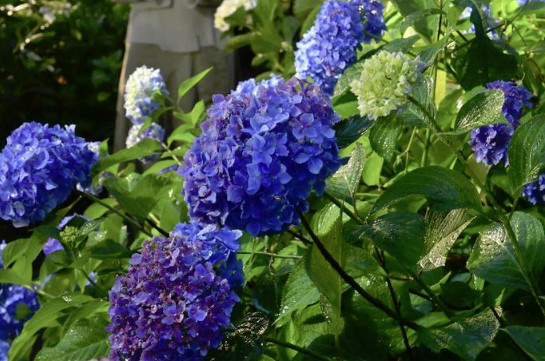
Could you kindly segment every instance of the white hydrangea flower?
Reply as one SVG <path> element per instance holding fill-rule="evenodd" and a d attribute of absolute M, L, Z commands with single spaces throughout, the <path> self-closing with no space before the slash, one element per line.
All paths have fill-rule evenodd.
<path fill-rule="evenodd" d="M 219 30 L 223 32 L 229 30 L 229 24 L 225 20 L 225 18 L 235 13 L 238 8 L 243 7 L 247 11 L 252 9 L 257 6 L 257 0 L 224 0 L 220 6 L 217 9 L 215 13 L 214 26 Z"/>
<path fill-rule="evenodd" d="M 162 105 L 152 98 L 153 93 L 158 90 L 164 95 L 169 95 L 168 91 L 159 70 L 160 69 L 148 68 L 144 65 L 133 72 L 128 79 L 125 90 L 125 99 L 124 106 L 127 118 L 134 124 L 140 124 L 144 123 L 145 119 Z"/>
<path fill-rule="evenodd" d="M 382 51 L 365 61 L 362 65 L 362 70 L 359 79 L 354 80 L 350 85 L 352 92 L 358 97 L 358 106 L 361 116 L 366 116 L 373 120 L 383 116 L 387 116 L 393 111 L 400 108 L 407 103 L 407 96 L 422 77 L 421 70 L 424 64 L 417 59 L 413 60 L 406 57 L 403 53 L 395 52 Z"/>

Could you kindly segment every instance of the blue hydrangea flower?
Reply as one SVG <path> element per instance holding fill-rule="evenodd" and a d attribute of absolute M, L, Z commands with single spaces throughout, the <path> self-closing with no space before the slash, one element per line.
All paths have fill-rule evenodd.
<path fill-rule="evenodd" d="M 92 183 L 88 187 L 83 187 L 79 182 L 76 186 L 76 189 L 80 191 L 80 192 L 84 192 L 92 195 L 97 196 L 102 192 L 103 188 L 103 184 L 104 180 L 112 176 L 112 174 L 104 171 L 99 174 L 99 178 L 98 182 L 94 187 Z M 109 156 L 108 151 L 104 154 L 100 155 L 100 148 L 101 142 L 88 142 L 88 149 L 95 153 L 97 161 L 101 160 L 105 156 Z"/>
<path fill-rule="evenodd" d="M 124 107 L 126 110 L 126 117 L 135 125 L 144 123 L 147 116 L 149 116 L 155 111 L 161 107 L 161 103 L 158 101 L 156 93 L 167 97 L 169 94 L 159 69 L 149 68 L 143 66 L 138 68 L 129 76 L 125 89 L 125 97 Z"/>
<path fill-rule="evenodd" d="M 508 163 L 508 148 L 510 140 L 515 130 L 511 126 L 503 124 L 496 124 L 494 125 L 487 125 L 470 131 L 471 139 L 469 143 L 473 150 L 475 156 L 475 160 L 480 163 L 484 163 L 487 165 L 496 165 L 503 161 L 507 167 Z"/>
<path fill-rule="evenodd" d="M 523 189 L 523 196 L 529 200 L 532 204 L 545 203 L 545 173 L 542 173 L 535 182 L 525 185 Z"/>
<path fill-rule="evenodd" d="M 0 340 L 0 361 L 8 361 L 8 357 L 10 346 L 11 346 L 9 342 L 2 340 Z"/>
<path fill-rule="evenodd" d="M 137 144 L 141 141 L 145 139 L 152 139 L 162 143 L 165 138 L 165 131 L 159 124 L 155 123 L 151 123 L 150 126 L 139 134 L 142 125 L 133 125 L 130 129 L 126 141 L 126 147 L 129 148 Z M 151 163 L 155 161 L 159 158 L 159 155 L 153 155 L 140 159 L 142 163 L 146 164 Z"/>
<path fill-rule="evenodd" d="M 24 322 L 29 319 L 32 313 L 36 311 L 39 307 L 37 296 L 35 292 L 22 286 L 6 284 L 0 284 L 0 340 L 11 342 L 19 334 L 22 329 Z M 1 255 L 2 251 L 6 245 L 4 241 L 0 246 L 0 268 L 2 268 Z M 0 355 L 2 355 L 2 351 L 6 346 L 0 344 Z M 9 349 L 9 344 L 7 348 Z"/>
<path fill-rule="evenodd" d="M 244 229 L 256 236 L 278 233 L 299 222 L 295 209 L 305 212 L 308 208 L 307 198 L 313 188 L 318 195 L 323 194 L 326 178 L 341 166 L 333 125 L 339 121 L 339 116 L 333 112 L 330 100 L 317 86 L 295 78 L 287 81 L 276 78 L 259 83 L 249 81 L 241 84 L 229 96 L 215 95 L 208 111 L 208 118 L 202 125 L 202 133 L 185 156 L 183 165 L 178 172 L 184 179 L 183 194 L 189 207 L 190 218 L 205 224 L 225 225 L 232 229 Z"/>
<path fill-rule="evenodd" d="M 91 183 L 90 170 L 97 160 L 97 155 L 88 148 L 88 143 L 74 133 L 75 129 L 74 125 L 62 128 L 58 125 L 51 127 L 34 122 L 23 124 L 8 137 L 6 146 L 0 154 L 0 217 L 6 220 L 12 221 L 15 227 L 27 226 L 34 221 L 40 221 L 58 205 L 65 201 L 77 183 L 87 186 Z"/>
<path fill-rule="evenodd" d="M 383 5 L 380 1 L 372 0 L 354 0 L 347 2 L 328 0 L 323 4 L 311 29 L 304 34 L 295 51 L 295 60 L 296 76 L 302 79 L 309 77 L 317 84 L 321 86 L 325 93 L 332 95 L 336 84 L 345 69 L 357 61 L 357 51 L 361 49 L 361 42 L 369 43 L 376 37 L 380 38 L 386 28 L 383 21 Z"/>
<path fill-rule="evenodd" d="M 145 243 L 140 254 L 133 255 L 127 275 L 117 277 L 115 284 L 110 292 L 110 310 L 111 324 L 107 327 L 111 348 L 110 358 L 114 361 L 129 359 L 134 360 L 180 360 L 197 361 L 203 359 L 211 348 L 217 348 L 222 340 L 224 328 L 231 326 L 230 318 L 234 305 L 240 300 L 233 289 L 241 284 L 242 274 L 240 262 L 236 261 L 235 251 L 240 247 L 237 240 L 241 235 L 240 231 L 219 230 L 211 226 L 205 227 L 195 224 L 183 224 L 176 227 L 169 238 L 156 237 Z"/>
<path fill-rule="evenodd" d="M 497 81 L 486 84 L 488 89 L 499 89 L 503 91 L 504 95 L 504 102 L 502 111 L 511 126 L 503 124 L 489 125 L 475 129 L 470 132 L 471 139 L 469 143 L 474 151 L 476 161 L 485 163 L 487 165 L 496 165 L 503 161 L 506 166 L 509 164 L 508 157 L 508 149 L 510 140 L 524 113 L 525 109 L 533 107 L 531 100 L 533 95 L 524 86 L 517 86 L 515 82 Z"/>
<path fill-rule="evenodd" d="M 517 127 L 523 115 L 526 108 L 532 108 L 534 104 L 531 100 L 534 95 L 523 86 L 517 86 L 515 82 L 498 80 L 487 84 L 486 85 L 488 89 L 500 89 L 504 94 L 504 103 L 502 108 L 502 112 L 513 127 Z"/>

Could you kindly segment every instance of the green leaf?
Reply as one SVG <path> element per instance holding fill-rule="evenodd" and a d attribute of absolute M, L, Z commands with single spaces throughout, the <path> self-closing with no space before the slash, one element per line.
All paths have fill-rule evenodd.
<path fill-rule="evenodd" d="M 545 12 L 545 3 L 539 2 L 527 2 L 527 3 L 522 10 L 520 14 L 525 15 L 535 13 L 540 13 Z"/>
<path fill-rule="evenodd" d="M 500 224 L 494 224 L 481 234 L 466 266 L 478 276 L 490 282 L 507 287 L 530 290 L 530 283 L 532 279 L 537 280 L 545 266 L 545 234 L 543 226 L 539 220 L 531 215 L 516 211 L 511 218 L 510 223 L 521 249 L 523 260 L 519 259 L 504 227 Z"/>
<path fill-rule="evenodd" d="M 294 266 L 283 289 L 282 299 L 280 313 L 275 323 L 278 327 L 284 325 L 289 322 L 293 314 L 298 313 L 307 307 L 319 301 L 320 294 L 314 283 L 307 274 L 305 267 L 305 261 L 303 258 Z"/>
<path fill-rule="evenodd" d="M 394 113 L 386 117 L 382 117 L 377 119 L 370 131 L 369 137 L 373 150 L 378 154 L 387 160 L 391 160 L 394 155 L 398 139 L 403 131 L 402 119 Z"/>
<path fill-rule="evenodd" d="M 350 84 L 355 80 L 360 78 L 362 63 L 355 63 L 347 68 L 342 74 L 338 80 L 334 90 L 334 96 L 338 96 L 343 94 L 350 88 Z"/>
<path fill-rule="evenodd" d="M 318 289 L 329 301 L 333 309 L 334 319 L 340 319 L 341 305 L 342 286 L 344 282 L 340 276 L 325 259 L 317 247 L 313 245 L 310 251 L 310 255 L 305 258 L 306 271 Z M 341 210 L 333 204 L 330 203 L 315 213 L 312 219 L 311 225 L 314 232 L 322 241 L 331 256 L 343 267 L 344 263 L 344 259 L 342 233 L 342 225 Z"/>
<path fill-rule="evenodd" d="M 434 44 L 430 45 L 426 47 L 420 52 L 418 56 L 420 60 L 421 61 L 425 63 L 429 66 L 431 66 L 434 62 L 437 55 L 445 48 L 446 44 L 446 40 L 442 38 L 442 40 Z"/>
<path fill-rule="evenodd" d="M 151 155 L 158 154 L 158 152 L 161 148 L 160 144 L 156 141 L 151 139 L 144 139 L 133 147 L 119 151 L 111 155 L 100 160 L 93 168 L 92 172 L 93 176 L 110 167 L 117 164 L 129 161 L 146 157 Z"/>
<path fill-rule="evenodd" d="M 213 68 L 214 67 L 211 67 L 190 78 L 185 80 L 179 85 L 178 90 L 178 103 L 182 98 L 183 96 L 203 79 Z"/>
<path fill-rule="evenodd" d="M 534 117 L 527 122 L 518 126 L 511 140 L 508 152 L 509 160 L 508 174 L 511 186 L 515 194 L 520 195 L 524 185 L 535 181 L 543 169 L 545 146 L 545 114 L 541 114 Z"/>
<path fill-rule="evenodd" d="M 234 36 L 229 38 L 226 43 L 225 45 L 225 49 L 229 51 L 230 50 L 235 50 L 245 46 L 249 45 L 259 37 L 258 33 L 252 32 L 248 33 Z"/>
<path fill-rule="evenodd" d="M 420 10 L 408 14 L 403 21 L 399 26 L 400 32 L 404 33 L 408 27 L 413 26 L 413 24 L 425 21 L 425 18 L 431 16 L 435 15 L 444 14 L 444 12 L 440 10 L 435 8 Z"/>
<path fill-rule="evenodd" d="M 490 91 L 482 92 L 477 94 L 463 105 L 458 114 L 456 119 L 454 133 L 457 134 L 461 134 L 485 125 L 496 124 L 501 123 L 509 125 L 502 112 L 502 108 L 504 103 L 504 94 L 500 89 L 488 90 Z"/>
<path fill-rule="evenodd" d="M 454 209 L 447 213 L 441 212 L 430 212 L 426 219 L 426 233 L 424 239 L 424 254 L 418 263 L 419 271 L 430 271 L 445 265 L 447 256 L 451 248 L 462 232 L 471 222 L 474 218 L 465 221 L 465 211 L 462 209 Z"/>
<path fill-rule="evenodd" d="M 545 328 L 541 327 L 510 326 L 506 328 L 506 330 L 516 343 L 529 355 L 536 361 L 545 361 Z"/>
<path fill-rule="evenodd" d="M 380 177 L 384 161 L 384 159 L 374 152 L 367 156 L 367 157 L 362 176 L 364 183 L 369 186 L 375 186 L 380 185 Z"/>
<path fill-rule="evenodd" d="M 461 309 L 465 308 L 468 309 L 472 308 L 478 299 L 479 291 L 472 288 L 464 282 L 458 281 L 454 281 L 444 284 L 440 284 L 441 290 L 441 297 L 448 305 L 457 309 Z"/>
<path fill-rule="evenodd" d="M 19 361 L 23 356 L 28 348 L 32 346 L 31 340 L 35 337 L 33 336 L 42 329 L 60 325 L 57 319 L 63 315 L 63 311 L 71 307 L 76 307 L 80 305 L 94 300 L 92 297 L 84 295 L 64 295 L 58 298 L 52 299 L 43 304 L 37 312 L 33 315 L 31 319 L 26 322 L 20 335 L 12 343 L 9 353 L 9 361 Z"/>
<path fill-rule="evenodd" d="M 423 217 L 416 213 L 400 212 L 387 214 L 376 219 L 369 225 L 357 227 L 355 231 L 359 233 L 359 238 L 366 238 L 372 241 L 374 245 L 390 254 L 406 267 L 412 270 L 416 270 L 416 264 L 420 258 L 423 250 L 423 242 L 425 230 L 425 226 Z"/>
<path fill-rule="evenodd" d="M 355 116 L 344 120 L 340 122 L 335 125 L 335 134 L 337 139 L 337 143 L 340 148 L 346 147 L 354 142 L 358 139 L 372 126 L 373 122 L 365 117 Z"/>
<path fill-rule="evenodd" d="M 293 7 L 293 9 L 294 13 L 298 15 L 304 12 L 311 10 L 315 8 L 320 8 L 320 7 L 323 2 L 323 0 L 295 0 Z"/>
<path fill-rule="evenodd" d="M 117 260 L 123 258 L 130 258 L 132 253 L 124 247 L 118 243 L 108 239 L 100 243 L 95 246 L 89 248 L 90 254 L 88 255 L 92 258 L 102 260 Z"/>
<path fill-rule="evenodd" d="M 365 161 L 365 152 L 363 148 L 360 144 L 356 144 L 355 149 L 351 152 L 349 161 L 330 177 L 326 181 L 327 191 L 337 198 L 343 199 L 352 203 L 362 174 Z"/>
<path fill-rule="evenodd" d="M 402 16 L 406 18 L 412 14 L 424 10 L 424 6 L 421 1 L 415 0 L 392 0 L 393 4 L 397 7 Z M 419 21 L 414 24 L 414 29 L 428 40 L 431 39 L 432 33 L 428 26 L 427 21 Z"/>
<path fill-rule="evenodd" d="M 409 52 L 417 41 L 422 38 L 418 35 L 413 35 L 407 38 L 403 38 L 395 39 L 388 43 L 384 45 L 379 49 L 384 50 L 391 52 Z"/>
<path fill-rule="evenodd" d="M 178 182 L 174 182 L 172 177 L 165 175 L 150 174 L 145 176 L 134 185 L 131 185 L 130 179 L 124 178 L 120 179 L 112 178 L 106 180 L 104 184 L 108 190 L 118 201 L 121 206 L 128 212 L 141 220 L 145 220 L 158 201 L 163 197 L 168 197 L 172 190 L 178 186 L 182 186 Z"/>
<path fill-rule="evenodd" d="M 348 102 L 337 105 L 334 106 L 334 111 L 343 119 L 349 118 L 354 116 L 359 115 L 358 105 L 358 101 L 351 101 L 349 102 Z"/>
<path fill-rule="evenodd" d="M 444 327 L 433 329 L 423 329 L 418 332 L 419 337 L 422 342 L 433 351 L 437 353 L 443 349 L 447 349 L 453 352 L 465 360 L 475 360 L 478 356 L 490 343 L 494 338 L 498 330 L 500 325 L 490 309 L 475 316 L 467 318 L 462 321 L 456 322 Z"/>
<path fill-rule="evenodd" d="M 104 330 L 108 323 L 103 320 L 80 320 L 71 326 L 69 330 L 55 347 L 47 347 L 42 349 L 36 357 L 36 361 L 81 361 L 100 358 L 106 355 L 109 349 L 106 332 Z"/>
<path fill-rule="evenodd" d="M 460 173 L 449 169 L 435 166 L 419 168 L 398 179 L 393 185 L 388 188 L 376 202 L 371 213 L 375 213 L 402 200 L 412 196 L 422 196 L 434 201 L 437 207 L 446 210 L 460 208 L 472 208 L 477 210 L 481 210 L 480 198 L 473 184 L 464 176 Z"/>

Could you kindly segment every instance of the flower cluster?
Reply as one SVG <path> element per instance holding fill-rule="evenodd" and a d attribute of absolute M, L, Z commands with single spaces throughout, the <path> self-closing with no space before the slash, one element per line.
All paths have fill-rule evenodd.
<path fill-rule="evenodd" d="M 250 81 L 243 83 L 228 96 L 217 95 L 213 97 L 213 104 L 208 111 L 208 118 L 202 125 L 202 133 L 185 156 L 183 165 L 178 171 L 184 178 L 183 191 L 191 218 L 204 224 L 225 225 L 232 229 L 244 229 L 256 236 L 281 232 L 293 224 L 299 224 L 296 209 L 304 212 L 309 208 L 306 199 L 313 188 L 317 194 L 323 194 L 326 178 L 341 166 L 333 125 L 339 121 L 339 116 L 334 113 L 329 99 L 317 86 L 295 78 L 285 81 L 279 78 L 273 78 L 260 83 Z"/>
<path fill-rule="evenodd" d="M 224 0 L 220 6 L 216 10 L 214 17 L 214 27 L 223 32 L 228 31 L 230 27 L 225 19 L 236 12 L 237 9 L 243 7 L 247 11 L 253 9 L 257 6 L 257 0 Z"/>
<path fill-rule="evenodd" d="M 137 124 L 132 126 L 129 131 L 126 141 L 126 147 L 129 148 L 134 146 L 144 139 L 150 139 L 155 140 L 162 144 L 165 138 L 165 131 L 159 124 L 155 123 L 151 123 L 150 126 L 143 131 L 139 134 L 143 124 Z M 144 164 L 151 163 L 158 159 L 159 155 L 153 155 L 140 159 Z"/>
<path fill-rule="evenodd" d="M 487 165 L 496 165 L 503 161 L 506 166 L 509 164 L 508 157 L 508 148 L 511 137 L 514 133 L 514 129 L 518 126 L 520 119 L 524 113 L 525 107 L 530 108 L 534 105 L 531 101 L 532 95 L 527 89 L 522 86 L 517 86 L 515 82 L 495 81 L 487 84 L 487 89 L 500 89 L 504 94 L 504 103 L 502 109 L 504 115 L 511 125 L 502 124 L 498 124 L 483 126 L 470 132 L 471 139 L 469 143 L 474 151 L 476 161 L 485 163 Z"/>
<path fill-rule="evenodd" d="M 541 204 L 545 203 L 545 173 L 542 173 L 535 182 L 525 185 L 523 189 L 523 195 L 527 200 L 533 204 L 541 203 Z"/>
<path fill-rule="evenodd" d="M 79 182 L 75 188 L 81 192 L 85 192 L 92 195 L 97 196 L 102 192 L 103 188 L 102 184 L 105 179 L 112 175 L 111 173 L 103 171 L 99 175 L 98 185 L 97 183 L 95 187 L 92 183 L 88 187 L 83 187 Z M 101 160 L 103 156 L 107 156 L 109 154 L 105 152 L 107 154 L 100 154 L 100 149 L 101 142 L 89 142 L 88 145 L 89 150 L 95 153 L 97 161 Z"/>
<path fill-rule="evenodd" d="M 0 217 L 13 222 L 16 227 L 26 226 L 32 222 L 43 220 L 47 214 L 68 197 L 76 184 L 81 183 L 84 187 L 90 184 L 90 170 L 97 160 L 97 156 L 82 138 L 75 136 L 75 126 L 67 126 L 63 129 L 58 125 L 51 127 L 34 122 L 23 124 L 8 137 L 6 146 L 0 154 Z"/>
<path fill-rule="evenodd" d="M 39 307 L 37 297 L 35 292 L 22 286 L 6 284 L 0 284 L 0 360 L 7 360 L 7 356 L 11 341 L 20 333 L 24 323 Z M 6 245 L 3 241 L 0 245 L 0 269 L 3 268 L 1 254 Z"/>
<path fill-rule="evenodd" d="M 161 75 L 159 69 L 149 68 L 143 66 L 138 68 L 129 76 L 125 89 L 125 99 L 124 106 L 126 110 L 126 117 L 134 124 L 141 124 L 145 122 L 147 116 L 150 116 L 153 112 L 161 107 L 161 103 L 157 99 L 160 94 L 165 96 L 169 95 L 167 88 Z"/>
<path fill-rule="evenodd" d="M 230 316 L 234 306 L 240 300 L 233 290 L 243 282 L 241 266 L 236 260 L 235 252 L 239 246 L 237 240 L 241 235 L 241 231 L 218 230 L 212 226 L 203 227 L 196 224 L 182 224 L 177 226 L 168 238 L 156 237 L 145 243 L 141 253 L 133 255 L 127 275 L 117 277 L 115 284 L 110 292 L 110 307 L 109 312 L 111 323 L 107 329 L 110 333 L 111 360 L 200 360 L 208 353 L 209 349 L 218 347 L 223 337 L 222 331 L 230 325 Z"/>
<path fill-rule="evenodd" d="M 46 256 L 52 253 L 63 250 L 63 247 L 59 240 L 54 238 L 50 237 L 44 246 L 43 251 Z M 86 221 L 90 220 L 86 217 L 78 214 L 74 214 L 63 218 L 56 228 L 60 231 L 63 230 L 66 225 L 73 219 L 77 217 Z"/>
<path fill-rule="evenodd" d="M 380 38 L 386 28 L 383 21 L 383 4 L 375 0 L 353 0 L 346 2 L 331 0 L 327 0 L 322 6 L 314 24 L 297 45 L 297 49 L 295 53 L 295 60 L 296 76 L 302 79 L 309 77 L 317 84 L 321 86 L 325 93 L 332 95 L 336 84 L 345 69 L 357 61 L 357 52 L 361 47 L 362 42 L 370 43 L 374 38 Z"/>
<path fill-rule="evenodd" d="M 366 116 L 373 120 L 383 116 L 387 116 L 393 111 L 403 107 L 407 102 L 407 96 L 423 77 L 421 71 L 424 65 L 417 59 L 413 60 L 406 57 L 403 53 L 395 52 L 381 51 L 370 58 L 363 63 L 360 78 L 355 80 L 350 84 L 352 91 L 358 98 L 358 106 L 361 116 Z"/>

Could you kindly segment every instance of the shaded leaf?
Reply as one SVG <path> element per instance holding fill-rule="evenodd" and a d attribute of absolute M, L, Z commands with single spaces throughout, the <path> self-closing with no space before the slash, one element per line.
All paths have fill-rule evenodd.
<path fill-rule="evenodd" d="M 403 131 L 402 119 L 393 112 L 391 115 L 377 119 L 370 131 L 369 137 L 373 150 L 378 154 L 387 160 L 391 160 L 393 156 L 397 144 L 397 140 Z"/>
<path fill-rule="evenodd" d="M 365 117 L 355 116 L 344 120 L 340 122 L 335 125 L 335 134 L 337 139 L 337 143 L 340 148 L 350 145 L 358 139 L 372 126 L 373 122 Z"/>
<path fill-rule="evenodd" d="M 157 154 L 161 148 L 160 144 L 156 141 L 151 139 L 144 139 L 134 146 L 130 148 L 121 150 L 113 154 L 102 159 L 93 167 L 92 172 L 93 176 L 110 167 L 117 164 L 137 159 L 144 158 L 151 155 Z"/>
<path fill-rule="evenodd" d="M 476 95 L 464 104 L 458 113 L 455 124 L 454 133 L 461 134 L 485 125 L 496 124 L 501 123 L 509 125 L 502 112 L 502 108 L 504 103 L 504 92 L 498 89 L 477 93 Z"/>
<path fill-rule="evenodd" d="M 510 222 L 522 252 L 523 262 L 528 266 L 526 271 L 516 254 L 505 228 L 500 224 L 494 224 L 489 228 L 482 232 L 467 263 L 467 267 L 478 276 L 490 282 L 507 287 L 529 290 L 530 281 L 539 277 L 545 266 L 545 234 L 541 222 L 531 215 L 516 211 L 512 216 Z M 532 274 L 527 274 L 528 270 Z"/>
<path fill-rule="evenodd" d="M 529 355 L 536 361 L 545 361 L 545 328 L 541 327 L 510 326 L 506 328 L 506 330 L 516 343 Z"/>
<path fill-rule="evenodd" d="M 365 162 L 365 152 L 363 148 L 360 144 L 356 144 L 355 149 L 351 152 L 349 160 L 347 164 L 343 166 L 336 172 L 326 180 L 327 191 L 337 198 L 343 199 L 352 203 L 362 174 Z"/>

